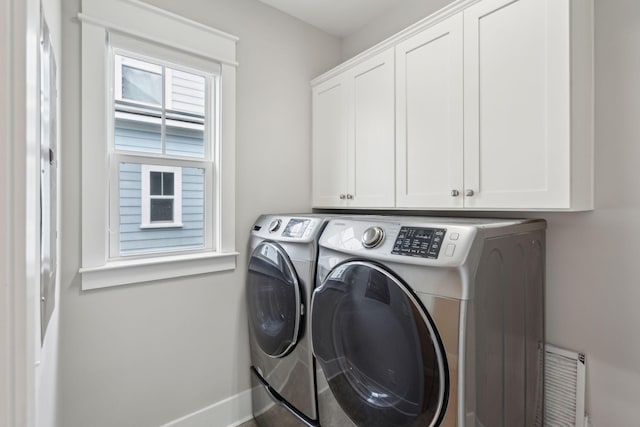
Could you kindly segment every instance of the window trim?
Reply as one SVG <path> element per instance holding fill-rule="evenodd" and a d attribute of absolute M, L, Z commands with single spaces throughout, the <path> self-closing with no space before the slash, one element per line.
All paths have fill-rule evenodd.
<path fill-rule="evenodd" d="M 150 165 L 152 164 L 141 163 L 141 220 L 140 229 L 177 228 L 183 227 L 182 216 L 182 167 L 174 166 Z M 150 176 L 152 172 L 168 173 L 172 173 L 174 178 L 173 187 L 174 194 L 170 196 L 162 195 L 152 195 L 150 189 Z M 165 199 L 172 200 L 173 204 L 173 220 L 169 221 L 155 222 L 151 221 L 151 199 Z"/>
<path fill-rule="evenodd" d="M 235 245 L 235 133 L 236 37 L 136 0 L 82 0 L 82 12 L 78 16 L 82 24 L 82 264 L 80 270 L 83 290 L 151 281 L 235 269 L 237 253 Z M 115 197 L 110 191 L 109 181 L 115 169 L 109 160 L 109 112 L 107 99 L 113 99 L 113 93 L 108 93 L 109 78 L 113 79 L 113 63 L 109 69 L 109 41 L 127 40 L 131 45 L 142 44 L 154 47 L 149 51 L 132 49 L 154 57 L 165 58 L 157 52 L 168 50 L 184 59 L 187 66 L 201 62 L 215 63 L 219 70 L 215 90 L 219 90 L 221 95 L 213 106 L 221 112 L 215 115 L 218 142 L 213 145 L 210 155 L 212 180 L 207 192 L 212 195 L 206 200 L 215 208 L 211 233 L 206 233 L 206 238 L 211 238 L 206 251 L 162 254 L 140 257 L 113 258 L 109 253 L 110 241 L 117 230 L 109 228 L 110 198 Z M 136 161 L 143 163 L 142 158 L 151 158 L 153 163 L 162 163 L 162 159 L 146 154 Z M 128 156 L 133 157 L 131 152 L 124 152 L 111 162 Z M 193 158 L 184 158 L 184 163 L 192 164 Z"/>

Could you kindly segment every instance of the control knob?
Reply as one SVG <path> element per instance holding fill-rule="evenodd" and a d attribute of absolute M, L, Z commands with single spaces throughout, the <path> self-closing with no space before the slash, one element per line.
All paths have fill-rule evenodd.
<path fill-rule="evenodd" d="M 279 219 L 275 219 L 271 221 L 268 227 L 268 231 L 271 233 L 275 232 L 276 231 L 280 228 L 282 221 Z"/>
<path fill-rule="evenodd" d="M 367 228 L 363 234 L 361 241 L 362 245 L 366 248 L 374 248 L 378 246 L 383 242 L 385 235 L 384 231 L 381 227 L 377 226 Z"/>

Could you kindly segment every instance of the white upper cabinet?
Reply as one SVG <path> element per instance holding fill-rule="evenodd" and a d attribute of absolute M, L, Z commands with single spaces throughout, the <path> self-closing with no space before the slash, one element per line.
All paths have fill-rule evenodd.
<path fill-rule="evenodd" d="M 463 208 L 462 188 L 463 184 L 463 57 L 462 14 L 460 13 L 396 45 L 396 206 L 404 208 Z"/>
<path fill-rule="evenodd" d="M 587 208 L 592 206 L 572 206 L 572 150 L 578 151 L 589 146 L 588 141 L 572 141 L 571 95 L 571 9 L 569 0 L 484 0 L 464 10 L 464 35 L 465 141 L 464 145 L 465 191 L 465 207 L 480 209 L 553 209 Z M 580 191 L 578 186 L 591 186 L 591 177 L 584 176 L 581 183 L 574 183 L 575 191 Z"/>
<path fill-rule="evenodd" d="M 394 49 L 389 49 L 318 85 L 313 88 L 313 207 L 393 207 L 395 174 L 394 159 Z"/>
<path fill-rule="evenodd" d="M 313 148 L 312 153 L 313 169 L 313 202 L 314 206 L 338 207 L 346 204 L 348 152 L 347 141 L 347 104 L 346 90 L 343 77 L 338 77 L 318 86 L 313 89 Z"/>
<path fill-rule="evenodd" d="M 313 81 L 314 107 L 314 207 L 347 207 L 440 210 L 529 210 L 564 211 L 593 209 L 593 21 L 591 0 L 459 0 Z M 340 96 L 328 95 L 330 90 L 340 91 Z M 322 101 L 330 96 L 334 103 Z"/>

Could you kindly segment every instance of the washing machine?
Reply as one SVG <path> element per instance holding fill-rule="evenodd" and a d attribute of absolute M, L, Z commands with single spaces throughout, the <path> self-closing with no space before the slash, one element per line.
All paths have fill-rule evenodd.
<path fill-rule="evenodd" d="M 331 219 L 320 239 L 316 289 L 313 293 L 311 312 L 312 349 L 319 367 L 318 389 L 319 414 L 323 427 L 462 426 L 504 427 L 533 426 L 542 412 L 544 320 L 543 311 L 546 222 L 542 220 L 510 220 L 407 217 Z"/>
<path fill-rule="evenodd" d="M 258 218 L 252 228 L 250 242 L 251 253 L 248 264 L 246 296 L 250 337 L 253 415 L 258 424 L 265 427 L 318 426 L 314 359 L 310 349 L 308 329 L 308 310 L 315 277 L 318 239 L 327 221 L 324 216 L 308 214 L 296 215 L 264 215 Z"/>

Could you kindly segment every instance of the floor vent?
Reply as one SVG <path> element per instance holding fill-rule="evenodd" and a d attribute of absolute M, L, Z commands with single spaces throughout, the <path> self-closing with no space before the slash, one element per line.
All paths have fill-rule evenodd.
<path fill-rule="evenodd" d="M 544 370 L 545 374 L 544 381 L 544 427 L 586 427 L 585 420 L 585 354 L 562 349 L 548 344 L 545 347 Z"/>

